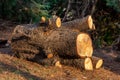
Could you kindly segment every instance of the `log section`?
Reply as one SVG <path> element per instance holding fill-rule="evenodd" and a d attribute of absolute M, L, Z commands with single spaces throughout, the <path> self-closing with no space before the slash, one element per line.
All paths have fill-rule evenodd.
<path fill-rule="evenodd" d="M 72 66 L 82 70 L 84 69 L 85 70 L 93 70 L 93 66 L 92 61 L 90 58 L 87 58 L 83 59 L 61 59 L 60 63 L 66 65 Z"/>
<path fill-rule="evenodd" d="M 26 40 L 27 43 L 28 41 L 28 44 L 33 44 L 31 45 L 40 46 L 38 47 L 42 48 L 46 55 L 47 56 L 49 57 L 49 54 L 57 55 L 56 54 L 62 57 L 78 58 L 81 57 L 91 57 L 93 52 L 92 42 L 90 37 L 89 35 L 85 33 L 81 33 L 78 31 L 70 29 L 65 28 L 61 28 L 63 27 L 57 29 L 46 31 L 48 32 L 44 32 L 44 29 L 40 27 L 32 29 L 27 29 L 22 27 L 22 29 L 20 28 L 18 28 L 18 32 L 23 34 L 21 35 L 27 37 Z M 14 49 L 15 43 L 13 46 L 12 44 L 12 49 Z M 11 42 L 14 43 L 14 42 L 15 41 Z M 21 45 L 20 43 L 19 45 Z"/>
<path fill-rule="evenodd" d="M 57 16 L 53 15 L 55 16 L 50 17 L 52 18 L 46 19 L 45 17 L 41 17 L 41 19 L 39 25 L 39 26 L 44 25 L 42 26 L 46 26 L 51 29 L 57 28 L 61 27 L 61 18 Z"/>
<path fill-rule="evenodd" d="M 90 58 L 92 59 L 93 67 L 94 69 L 98 69 L 101 68 L 102 64 L 103 66 L 103 59 L 93 56 Z"/>
<path fill-rule="evenodd" d="M 95 29 L 95 25 L 93 23 L 92 17 L 89 15 L 81 19 L 77 19 L 70 21 L 62 23 L 62 27 L 65 27 L 74 29 L 78 29 L 80 31 L 85 31 L 90 29 L 93 30 Z"/>
<path fill-rule="evenodd" d="M 39 34 L 38 36 L 34 36 L 33 39 L 31 36 L 31 42 L 32 40 L 31 45 L 33 42 L 33 44 L 37 42 L 38 46 L 41 45 L 44 50 L 44 51 L 46 54 L 47 55 L 51 54 L 52 53 L 53 55 L 57 55 L 56 54 L 62 57 L 78 58 L 81 57 L 91 57 L 93 52 L 92 42 L 90 36 L 88 34 L 84 33 L 80 33 L 79 31 L 75 31 L 70 29 L 64 28 L 60 28 L 55 30 L 51 30 L 49 31 L 44 33 L 44 35 Z"/>
<path fill-rule="evenodd" d="M 61 18 L 57 16 L 53 16 L 53 17 L 49 19 L 49 26 L 54 27 L 61 27 Z"/>
<path fill-rule="evenodd" d="M 61 68 L 63 64 L 64 65 L 71 66 L 77 68 L 81 70 L 93 70 L 93 66 L 91 58 L 79 59 L 65 59 L 57 57 L 55 57 L 48 59 L 49 58 L 42 59 L 38 58 L 34 61 L 44 66 L 47 66 L 45 65 L 50 66 L 56 66 Z"/>

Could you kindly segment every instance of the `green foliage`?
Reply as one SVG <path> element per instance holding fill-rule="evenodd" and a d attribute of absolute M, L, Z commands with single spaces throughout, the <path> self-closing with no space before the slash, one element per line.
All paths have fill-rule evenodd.
<path fill-rule="evenodd" d="M 96 47 L 103 47 L 112 45 L 115 39 L 118 38 L 118 37 L 120 33 L 119 26 L 115 25 L 115 21 L 116 22 L 113 18 L 114 17 L 110 17 L 112 16 L 108 14 L 104 15 L 106 14 L 99 16 L 96 21 L 97 27 L 96 25 L 97 29 L 93 37 L 93 43 L 94 43 Z"/>
<path fill-rule="evenodd" d="M 0 5 L 0 17 L 3 18 L 13 20 L 13 19 L 18 21 L 21 22 L 37 22 L 39 21 L 41 16 L 49 17 L 53 14 L 58 14 L 56 15 L 61 16 L 63 14 L 63 10 L 64 6 L 68 6 L 64 4 L 68 1 L 66 0 L 67 1 L 61 0 L 1 0 Z"/>
<path fill-rule="evenodd" d="M 42 2 L 41 4 L 39 0 L 38 0 L 39 2 L 32 0 L 31 1 L 32 3 L 30 7 L 30 12 L 31 16 L 33 19 L 33 21 L 39 21 L 41 16 L 44 16 L 49 17 L 50 16 L 48 12 L 49 7 L 50 6 L 46 4 L 42 5 Z"/>
<path fill-rule="evenodd" d="M 120 0 L 106 0 L 106 5 L 111 7 L 115 10 L 119 12 L 120 12 Z"/>
<path fill-rule="evenodd" d="M 0 4 L 0 16 L 3 18 L 12 19 L 19 20 L 21 22 L 30 22 L 32 20 L 34 22 L 38 21 L 39 20 L 41 16 L 45 16 L 48 17 L 49 15 L 48 13 L 49 5 L 45 4 L 42 4 L 42 0 L 2 0 Z"/>

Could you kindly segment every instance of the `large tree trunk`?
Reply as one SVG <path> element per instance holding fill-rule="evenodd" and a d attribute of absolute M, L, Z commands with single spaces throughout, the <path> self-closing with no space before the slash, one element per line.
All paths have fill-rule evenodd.
<path fill-rule="evenodd" d="M 49 54 L 58 55 L 65 58 L 71 57 L 70 58 L 88 57 L 91 57 L 93 52 L 92 42 L 90 37 L 89 35 L 85 33 L 80 33 L 79 31 L 71 30 L 73 29 L 62 28 L 62 27 L 58 29 L 52 30 L 45 32 L 44 32 L 43 28 L 39 28 L 41 27 L 33 29 L 30 30 L 29 28 L 29 33 L 25 33 L 27 32 L 26 30 L 22 30 L 23 32 L 21 33 L 25 35 L 21 35 L 27 37 L 30 39 L 26 39 L 28 43 L 29 44 L 33 45 L 38 46 L 43 49 L 44 53 L 45 51 L 46 56 L 49 56 Z M 12 45 L 12 49 L 14 49 L 16 45 L 17 44 L 14 44 L 14 40 L 12 43 L 13 44 L 15 45 L 13 45 Z M 21 45 L 20 43 L 19 45 Z"/>
<path fill-rule="evenodd" d="M 66 65 L 72 66 L 82 70 L 84 69 L 85 70 L 93 70 L 93 66 L 92 61 L 90 58 L 87 58 L 83 59 L 61 59 L 60 63 Z"/>
<path fill-rule="evenodd" d="M 93 52 L 92 42 L 91 39 L 88 34 L 84 33 L 80 33 L 80 32 L 65 28 L 58 28 L 60 29 L 52 30 L 48 31 L 38 35 L 38 37 L 36 34 L 32 36 L 31 35 L 31 39 L 30 44 L 35 44 L 39 46 L 40 45 L 44 50 L 46 54 L 47 55 L 51 54 L 56 55 L 56 54 L 62 57 L 78 58 L 81 57 L 91 57 Z"/>
<path fill-rule="evenodd" d="M 95 25 L 93 23 L 92 17 L 89 15 L 81 19 L 77 19 L 70 21 L 62 23 L 62 27 L 65 27 L 74 29 L 78 29 L 80 31 L 85 31 L 90 29 L 93 30 L 95 29 Z"/>

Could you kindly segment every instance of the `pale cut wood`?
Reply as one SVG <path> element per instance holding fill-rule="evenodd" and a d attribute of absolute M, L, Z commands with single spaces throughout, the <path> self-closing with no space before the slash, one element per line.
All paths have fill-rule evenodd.
<path fill-rule="evenodd" d="M 50 29 L 58 28 L 61 27 L 61 18 L 55 15 L 50 18 L 48 19 L 44 18 L 46 17 L 41 17 L 41 20 L 39 26 L 44 25 L 42 26 L 46 26 Z"/>
<path fill-rule="evenodd" d="M 54 15 L 53 17 L 49 19 L 49 26 L 54 27 L 59 27 L 57 28 L 61 27 L 61 18 L 57 16 Z"/>
<path fill-rule="evenodd" d="M 93 56 L 91 57 L 94 69 L 98 69 L 102 67 L 101 66 L 103 65 L 103 59 Z"/>
<path fill-rule="evenodd" d="M 42 15 L 40 22 L 41 23 L 45 23 L 46 22 L 46 18 L 43 16 Z"/>
<path fill-rule="evenodd" d="M 70 21 L 62 23 L 62 27 L 65 27 L 73 29 L 78 29 L 80 31 L 85 31 L 90 29 L 93 30 L 95 29 L 95 24 L 94 26 L 93 21 L 91 15 L 89 15 L 81 19 L 77 19 Z"/>
<path fill-rule="evenodd" d="M 56 61 L 55 66 L 61 68 L 62 68 L 62 66 L 60 62 L 61 61 Z"/>
<path fill-rule="evenodd" d="M 77 37 L 77 42 L 76 43 L 78 56 L 79 55 L 82 57 L 86 57 L 84 56 L 91 57 L 93 53 L 92 41 L 88 34 L 84 33 L 80 33 Z"/>

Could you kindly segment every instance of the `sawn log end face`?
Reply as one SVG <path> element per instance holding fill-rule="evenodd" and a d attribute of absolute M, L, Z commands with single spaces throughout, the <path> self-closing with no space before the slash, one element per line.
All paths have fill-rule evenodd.
<path fill-rule="evenodd" d="M 92 61 L 90 58 L 85 58 L 85 60 L 84 64 L 85 70 L 93 70 L 93 66 Z"/>
<path fill-rule="evenodd" d="M 98 60 L 98 62 L 96 64 L 95 68 L 98 69 L 102 66 L 103 62 L 103 60 L 102 59 Z"/>
<path fill-rule="evenodd" d="M 78 55 L 82 57 L 91 57 L 93 53 L 93 50 L 92 43 L 91 39 L 88 34 L 84 33 L 80 33 L 77 37 L 76 41 L 77 51 Z"/>
<path fill-rule="evenodd" d="M 61 27 L 61 20 L 59 16 L 56 20 L 56 23 L 57 27 Z"/>

